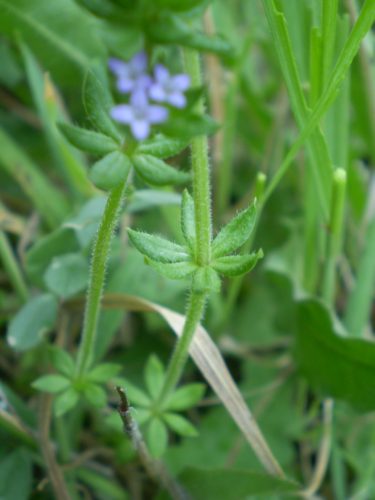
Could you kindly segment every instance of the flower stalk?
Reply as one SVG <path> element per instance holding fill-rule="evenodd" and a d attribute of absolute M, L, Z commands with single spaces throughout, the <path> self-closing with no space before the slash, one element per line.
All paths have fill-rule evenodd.
<path fill-rule="evenodd" d="M 112 238 L 116 224 L 126 184 L 126 181 L 117 186 L 110 192 L 96 238 L 91 263 L 90 277 L 84 315 L 84 322 L 80 345 L 79 346 L 76 367 L 76 378 L 82 377 L 90 367 L 93 361 L 98 322 L 100 313 L 100 307 L 104 286 L 105 276 Z"/>
<path fill-rule="evenodd" d="M 196 246 L 195 256 L 197 264 L 203 267 L 209 265 L 211 256 L 212 227 L 211 214 L 210 173 L 209 171 L 208 144 L 207 137 L 203 135 L 193 138 L 191 146 L 193 179 L 193 196 L 195 212 Z M 158 400 L 158 405 L 162 406 L 165 401 L 178 383 L 181 376 L 188 357 L 189 348 L 196 329 L 202 318 L 208 293 L 204 292 L 199 293 L 192 290 L 189 300 L 183 332 L 177 343 L 168 366 L 165 381 Z M 183 49 L 185 68 L 193 87 L 200 87 L 202 82 L 199 53 L 190 49 Z M 201 98 L 197 104 L 197 111 L 204 113 L 204 103 Z"/>

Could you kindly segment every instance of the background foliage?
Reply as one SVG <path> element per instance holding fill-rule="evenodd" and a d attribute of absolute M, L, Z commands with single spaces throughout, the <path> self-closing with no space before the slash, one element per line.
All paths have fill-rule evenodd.
<path fill-rule="evenodd" d="M 288 498 L 293 491 L 305 489 L 308 498 L 367 499 L 375 498 L 375 362 L 373 298 L 375 279 L 374 167 L 375 163 L 374 0 L 228 0 L 53 0 L 0 0 L 0 319 L 0 496 L 7 500 L 34 498 L 169 498 L 164 487 L 144 470 L 118 415 L 116 385 L 124 386 L 151 454 L 194 499 Z M 232 402 L 222 386 L 215 393 L 194 362 L 189 361 L 181 384 L 157 414 L 155 410 L 175 338 L 163 315 L 148 312 L 145 300 L 184 314 L 190 281 L 168 279 L 197 273 L 192 258 L 174 259 L 175 251 L 193 254 L 192 202 L 184 188 L 191 190 L 189 145 L 197 138 L 209 135 L 212 201 L 215 264 L 206 273 L 194 274 L 193 290 L 210 292 L 204 322 L 287 479 L 268 474 L 229 414 Z M 147 141 L 136 144 L 109 117 L 107 108 L 120 99 L 107 66 L 109 56 L 128 60 L 144 48 L 153 64 L 162 61 L 174 74 L 185 70 L 181 50 L 196 50 L 202 55 L 204 84 L 189 89 L 187 109 L 171 112 L 170 119 Z M 102 309 L 92 362 L 86 378 L 77 383 L 76 361 L 93 245 L 107 201 L 130 174 L 114 239 L 106 229 L 110 251 Z M 166 240 L 148 240 L 144 232 L 162 235 L 182 246 L 172 248 Z M 243 243 L 242 255 L 254 251 L 250 258 L 227 261 Z M 251 269 L 260 256 L 264 255 L 250 275 L 231 277 Z M 207 113 L 197 112 L 202 97 L 207 103 Z M 257 196 L 257 212 L 250 202 Z M 179 227 L 182 202 L 183 230 Z M 169 320 L 176 332 L 176 317 Z"/>

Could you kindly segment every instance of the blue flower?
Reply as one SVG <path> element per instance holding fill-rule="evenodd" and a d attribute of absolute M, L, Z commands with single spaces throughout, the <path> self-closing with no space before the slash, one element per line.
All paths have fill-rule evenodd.
<path fill-rule="evenodd" d="M 168 110 L 164 107 L 157 105 L 150 105 L 148 101 L 147 96 L 144 90 L 138 89 L 132 93 L 129 104 L 122 104 L 114 106 L 111 111 L 111 115 L 113 119 L 121 123 L 129 125 L 133 136 L 138 140 L 144 140 L 150 135 L 150 126 L 153 124 L 157 124 L 165 122 L 168 117 Z"/>
<path fill-rule="evenodd" d="M 156 66 L 154 71 L 155 79 L 151 84 L 149 91 L 150 98 L 159 102 L 164 102 L 178 108 L 183 108 L 186 104 L 186 99 L 184 92 L 190 87 L 190 79 L 188 75 L 184 74 L 179 74 L 171 76 L 167 68 L 160 64 Z"/>
<path fill-rule="evenodd" d="M 120 92 L 125 93 L 129 93 L 141 89 L 145 89 L 150 86 L 152 79 L 146 72 L 147 68 L 147 56 L 145 52 L 140 52 L 133 57 L 130 61 L 125 62 L 115 58 L 110 58 L 108 65 L 110 69 L 115 75 L 117 78 L 117 87 Z"/>

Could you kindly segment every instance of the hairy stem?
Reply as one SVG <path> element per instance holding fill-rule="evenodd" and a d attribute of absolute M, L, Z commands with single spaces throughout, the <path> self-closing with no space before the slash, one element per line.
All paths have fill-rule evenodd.
<path fill-rule="evenodd" d="M 112 237 L 114 231 L 123 194 L 125 187 L 125 183 L 116 187 L 110 192 L 100 226 L 97 235 L 92 258 L 90 278 L 84 316 L 84 324 L 77 359 L 76 374 L 79 378 L 89 367 L 93 360 L 95 342 L 100 311 L 101 300 L 104 286 L 105 275 Z"/>
<path fill-rule="evenodd" d="M 193 179 L 193 194 L 195 210 L 195 220 L 197 239 L 196 257 L 198 265 L 205 266 L 210 262 L 210 252 L 212 232 L 211 210 L 210 176 L 208 154 L 208 144 L 207 137 L 203 135 L 193 138 L 191 146 Z M 202 85 L 202 81 L 199 55 L 196 51 L 189 49 L 184 49 L 184 58 L 186 70 L 190 77 L 192 86 L 199 87 Z M 204 113 L 204 103 L 201 98 L 197 104 L 197 112 Z"/>
<path fill-rule="evenodd" d="M 165 381 L 158 400 L 158 404 L 161 406 L 176 386 L 182 374 L 188 355 L 190 345 L 197 327 L 202 317 L 206 300 L 206 294 L 202 294 L 192 293 L 188 307 L 184 326 L 181 337 L 178 340 L 174 351 L 168 366 Z"/>

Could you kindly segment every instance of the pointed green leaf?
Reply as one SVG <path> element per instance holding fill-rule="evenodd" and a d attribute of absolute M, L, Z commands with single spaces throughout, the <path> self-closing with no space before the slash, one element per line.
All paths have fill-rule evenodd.
<path fill-rule="evenodd" d="M 215 260 L 212 264 L 212 266 L 217 272 L 226 276 L 231 277 L 238 276 L 246 273 L 253 269 L 256 264 L 263 256 L 263 251 L 259 250 L 257 253 L 253 253 L 249 255 L 236 255 L 220 257 Z"/>
<path fill-rule="evenodd" d="M 122 143 L 123 138 L 109 115 L 109 112 L 113 104 L 109 93 L 98 79 L 93 72 L 89 72 L 86 77 L 84 84 L 83 96 L 84 104 L 87 113 L 90 120 L 97 129 L 104 134 L 113 138 L 117 142 Z"/>
<path fill-rule="evenodd" d="M 88 281 L 89 269 L 87 259 L 80 254 L 73 253 L 55 257 L 44 275 L 44 280 L 49 290 L 55 293 L 60 297 L 65 299 L 72 296 L 85 289 Z"/>
<path fill-rule="evenodd" d="M 201 267 L 197 269 L 193 276 L 192 289 L 197 293 L 203 293 L 218 292 L 220 291 L 221 283 L 220 279 L 216 271 L 210 267 Z"/>
<path fill-rule="evenodd" d="M 178 411 L 185 410 L 192 407 L 198 403 L 202 398 L 205 391 L 205 384 L 195 383 L 194 384 L 190 384 L 177 389 L 175 392 L 173 392 L 165 404 L 165 408 L 169 410 Z"/>
<path fill-rule="evenodd" d="M 135 405 L 145 407 L 149 407 L 151 403 L 150 397 L 142 390 L 127 380 L 123 378 L 116 378 L 114 381 L 115 384 L 123 387 L 125 391 L 129 401 L 130 405 Z"/>
<path fill-rule="evenodd" d="M 155 355 L 151 355 L 146 365 L 144 374 L 146 386 L 149 392 L 153 399 L 157 398 L 160 392 L 164 382 L 165 374 L 163 365 L 160 361 Z"/>
<path fill-rule="evenodd" d="M 247 208 L 236 215 L 227 225 L 223 227 L 214 240 L 212 246 L 212 254 L 214 258 L 224 256 L 235 251 L 244 244 L 249 237 L 254 227 L 256 216 L 256 206 L 255 202 Z"/>
<path fill-rule="evenodd" d="M 32 383 L 32 387 L 43 392 L 54 393 L 60 392 L 65 389 L 69 387 L 71 383 L 67 377 L 60 375 L 50 374 L 52 375 L 46 375 L 38 378 Z"/>
<path fill-rule="evenodd" d="M 61 373 L 71 378 L 75 370 L 75 364 L 73 359 L 68 352 L 59 347 L 55 346 L 51 346 L 49 349 L 49 356 L 51 363 L 56 370 Z"/>
<path fill-rule="evenodd" d="M 107 403 L 107 397 L 106 393 L 103 388 L 95 384 L 90 383 L 85 386 L 84 390 L 84 394 L 85 398 L 91 405 L 96 407 L 101 408 L 105 407 Z"/>
<path fill-rule="evenodd" d="M 129 238 L 137 249 L 143 254 L 156 262 L 169 263 L 187 261 L 189 261 L 189 256 L 184 247 L 158 236 L 133 230 L 129 228 L 128 230 Z"/>
<path fill-rule="evenodd" d="M 144 409 L 136 408 L 138 409 L 134 409 L 132 413 L 133 417 L 139 425 L 142 425 L 146 423 L 152 417 L 152 413 L 148 409 Z"/>
<path fill-rule="evenodd" d="M 24 351 L 33 347 L 39 344 L 47 333 L 54 327 L 57 317 L 57 311 L 58 307 L 57 300 L 52 294 L 44 294 L 34 297 L 23 306 L 12 319 L 8 327 L 7 336 L 7 342 L 15 351 Z"/>
<path fill-rule="evenodd" d="M 129 158 L 119 151 L 114 151 L 95 163 L 92 167 L 89 174 L 90 180 L 99 188 L 105 190 L 111 190 L 122 182 L 125 182 L 129 172 L 131 165 Z"/>
<path fill-rule="evenodd" d="M 191 437 L 195 437 L 199 434 L 196 429 L 188 420 L 181 416 L 174 413 L 163 413 L 163 419 L 170 428 L 178 434 L 182 436 Z"/>
<path fill-rule="evenodd" d="M 168 441 L 168 434 L 167 429 L 165 425 L 161 420 L 155 418 L 150 422 L 147 434 L 147 443 L 149 447 L 151 454 L 156 458 L 161 457 L 165 452 L 167 447 Z"/>
<path fill-rule="evenodd" d="M 196 240 L 195 215 L 194 200 L 190 195 L 187 190 L 184 190 L 182 198 L 181 213 L 181 227 L 184 237 L 186 241 L 193 253 L 195 252 Z"/>
<path fill-rule="evenodd" d="M 150 185 L 163 186 L 173 184 L 182 184 L 188 182 L 190 178 L 190 174 L 185 172 L 179 171 L 169 165 L 160 159 L 150 155 L 137 155 L 133 157 L 134 167 L 141 178 Z"/>
<path fill-rule="evenodd" d="M 74 146 L 79 149 L 96 155 L 104 155 L 114 150 L 118 149 L 118 145 L 111 137 L 94 131 L 85 129 L 66 123 L 59 123 L 58 128 L 68 141 Z"/>
<path fill-rule="evenodd" d="M 176 155 L 182 151 L 188 146 L 187 142 L 182 140 L 169 138 L 162 135 L 159 135 L 154 138 L 140 143 L 137 149 L 137 154 L 144 155 L 150 155 L 161 159 L 168 158 Z"/>
<path fill-rule="evenodd" d="M 197 266 L 191 262 L 187 262 L 167 263 L 167 264 L 151 260 L 147 260 L 147 263 L 163 276 L 170 279 L 184 279 L 190 276 L 193 272 L 197 270 Z"/>
<path fill-rule="evenodd" d="M 74 407 L 77 403 L 79 399 L 79 395 L 76 390 L 72 386 L 65 391 L 61 394 L 57 396 L 54 402 L 54 412 L 57 417 L 61 416 L 67 412 Z"/>
<path fill-rule="evenodd" d="M 112 363 L 104 363 L 97 366 L 92 370 L 88 373 L 88 379 L 93 382 L 105 383 L 112 379 L 121 371 L 121 365 Z"/>

